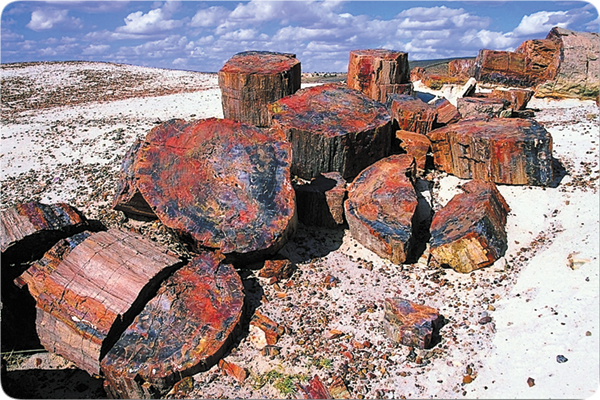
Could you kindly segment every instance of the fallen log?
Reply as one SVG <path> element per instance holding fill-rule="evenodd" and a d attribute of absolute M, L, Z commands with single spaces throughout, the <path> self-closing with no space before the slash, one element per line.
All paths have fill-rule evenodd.
<path fill-rule="evenodd" d="M 291 157 L 289 145 L 283 135 L 229 120 L 211 118 L 188 122 L 181 120 L 171 120 L 152 129 L 133 157 L 132 172 L 124 172 L 120 178 L 126 182 L 120 184 L 120 188 L 127 188 L 127 194 L 117 193 L 114 207 L 124 210 L 138 207 L 131 202 L 121 203 L 121 199 L 138 197 L 130 194 L 135 189 L 165 226 L 173 230 L 197 251 L 207 248 L 218 249 L 225 254 L 252 258 L 274 253 L 283 246 L 296 227 L 295 200 L 289 172 Z"/>
<path fill-rule="evenodd" d="M 213 253 L 204 253 L 191 260 L 189 264 L 179 269 L 162 284 L 160 288 L 101 361 L 102 372 L 106 378 L 105 387 L 108 394 L 114 398 L 156 398 L 164 396 L 176 382 L 184 378 L 209 369 L 221 358 L 236 333 L 242 316 L 244 301 L 243 287 L 240 277 L 232 266 L 222 262 L 223 257 Z"/>
<path fill-rule="evenodd" d="M 269 120 L 267 105 L 286 96 L 293 94 L 301 87 L 301 63 L 296 58 L 295 54 L 269 52 L 263 51 L 247 51 L 235 55 L 227 61 L 218 73 L 219 86 L 222 94 L 222 103 L 224 118 L 261 127 L 269 126 Z"/>
<path fill-rule="evenodd" d="M 513 52 L 482 49 L 476 58 L 474 76 L 477 81 L 487 83 L 498 84 L 506 86 L 531 87 L 537 83 L 537 78 L 527 71 L 527 60 L 525 54 Z"/>
<path fill-rule="evenodd" d="M 358 91 L 341 84 L 326 84 L 300 90 L 296 94 L 284 98 L 268 106 L 271 117 L 271 127 L 280 135 L 284 135 L 292 146 L 292 156 L 291 173 L 305 179 L 316 178 L 319 174 L 329 172 L 339 172 L 345 180 L 352 179 L 364 168 L 389 154 L 391 145 L 391 119 L 386 109 L 382 104 L 372 100 Z"/>
<path fill-rule="evenodd" d="M 533 119 L 511 118 L 495 118 L 488 121 L 479 119 L 461 121 L 429 132 L 428 136 L 431 141 L 435 167 L 463 179 L 478 179 L 504 184 L 548 186 L 553 180 L 552 159 L 552 136 Z"/>
<path fill-rule="evenodd" d="M 319 226 L 333 228 L 343 224 L 344 222 L 344 212 L 343 205 L 347 193 L 346 186 L 346 182 L 338 172 L 331 172 L 329 173 L 323 173 L 308 183 L 304 184 L 296 183 L 294 187 L 296 194 L 296 200 L 298 216 L 299 221 L 308 226 Z"/>
<path fill-rule="evenodd" d="M 348 199 L 345 203 L 345 214 L 352 237 L 364 246 L 381 257 L 388 259 L 397 264 L 404 262 L 412 244 L 412 223 L 418 203 L 412 180 L 415 180 L 416 168 L 414 158 L 405 154 L 390 156 L 375 163 L 361 172 L 350 185 L 348 189 Z"/>
<path fill-rule="evenodd" d="M 507 248 L 507 238 L 505 228 L 507 215 L 510 209 L 504 198 L 497 189 L 495 183 L 473 180 L 462 186 L 464 192 L 453 197 L 449 203 L 434 215 L 431 226 L 430 253 L 429 265 L 436 267 L 450 267 L 458 272 L 465 273 L 488 266 L 504 255 Z"/>
<path fill-rule="evenodd" d="M 398 129 L 408 131 L 425 134 L 431 130 L 437 115 L 437 112 L 435 107 L 426 103 L 420 99 L 407 95 L 397 94 L 393 94 L 388 96 L 387 106 L 391 116 L 396 123 Z"/>
<path fill-rule="evenodd" d="M 384 329 L 388 337 L 395 343 L 420 349 L 428 349 L 434 346 L 439 340 L 439 331 L 443 323 L 443 318 L 435 308 L 415 303 L 403 298 L 395 297 L 385 299 L 385 308 L 383 322 Z"/>

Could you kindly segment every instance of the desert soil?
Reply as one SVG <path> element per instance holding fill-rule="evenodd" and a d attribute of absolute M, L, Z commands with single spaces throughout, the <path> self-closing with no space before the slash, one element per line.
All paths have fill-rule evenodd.
<path fill-rule="evenodd" d="M 335 230 L 300 226 L 296 235 L 280 252 L 296 263 L 297 269 L 290 280 L 271 285 L 248 266 L 239 266 L 250 306 L 287 328 L 277 345 L 281 354 L 272 357 L 262 355 L 247 325 L 224 359 L 247 368 L 250 374 L 242 383 L 222 373 L 217 366 L 194 376 L 194 389 L 184 395 L 190 398 L 292 398 L 295 385 L 317 375 L 327 384 L 336 376 L 342 377 L 353 398 L 589 398 L 599 389 L 599 206 L 598 201 L 599 155 L 598 106 L 592 101 L 532 99 L 528 108 L 535 110 L 535 118 L 553 135 L 556 178 L 552 187 L 498 186 L 511 208 L 507 223 L 508 249 L 504 257 L 491 266 L 468 274 L 427 267 L 427 250 L 410 264 L 396 265 L 375 255 L 353 239 L 346 227 Z M 174 118 L 192 119 L 223 116 L 216 74 L 163 70 L 121 65 L 79 62 L 2 65 L 2 122 L 0 164 L 0 208 L 24 201 L 67 202 L 108 227 L 119 226 L 139 232 L 183 255 L 188 252 L 160 222 L 138 222 L 110 209 L 122 157 L 133 142 L 161 122 Z M 58 356 L 42 352 L 18 355 L 3 353 L 11 383 L 23 394 L 35 392 L 37 397 L 97 397 L 102 395 L 92 377 L 73 377 L 74 366 Z M 384 298 L 398 296 L 439 309 L 445 320 L 440 342 L 431 350 L 416 350 L 392 344 L 382 329 Z M 447 203 L 465 181 L 444 173 L 432 172 L 417 183 L 423 204 L 435 211 Z M 49 374 L 38 387 L 25 376 L 35 370 Z"/>

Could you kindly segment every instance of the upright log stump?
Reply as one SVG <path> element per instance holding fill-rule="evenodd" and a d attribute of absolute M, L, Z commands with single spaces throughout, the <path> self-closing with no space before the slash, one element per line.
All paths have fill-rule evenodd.
<path fill-rule="evenodd" d="M 510 209 L 504 198 L 497 189 L 494 183 L 476 180 L 472 180 L 463 186 L 464 192 L 453 197 L 449 203 L 435 214 L 431 224 L 430 255 L 429 265 L 437 267 L 450 267 L 458 272 L 465 273 L 488 266 L 504 255 L 507 248 L 507 238 L 505 228 L 507 215 Z"/>
<path fill-rule="evenodd" d="M 179 269 L 163 283 L 153 299 L 149 301 L 133 322 L 123 333 L 101 362 L 102 371 L 106 378 L 105 389 L 113 398 L 154 398 L 163 397 L 175 383 L 185 377 L 207 370 L 218 361 L 231 341 L 242 316 L 244 301 L 243 287 L 240 277 L 232 266 L 222 262 L 222 256 L 208 251 L 196 257 L 187 265 Z"/>
<path fill-rule="evenodd" d="M 100 370 L 100 361 L 103 355 L 149 299 L 162 280 L 181 266 L 180 259 L 170 254 L 163 248 L 137 234 L 117 229 L 92 234 L 87 231 L 60 242 L 40 261 L 35 264 L 16 280 L 19 285 L 27 284 L 29 290 L 36 301 L 37 313 L 36 324 L 41 343 L 50 352 L 60 354 L 90 374 L 98 374 Z"/>
<path fill-rule="evenodd" d="M 392 117 L 397 122 L 397 128 L 401 130 L 414 132 L 426 135 L 432 128 L 437 115 L 437 111 L 435 107 L 426 103 L 420 99 L 408 95 L 396 94 L 388 95 L 388 99 L 386 104 Z"/>
<path fill-rule="evenodd" d="M 316 178 L 320 173 L 337 172 L 342 173 L 342 179 L 351 180 L 363 169 L 374 162 L 390 154 L 391 142 L 391 118 L 383 104 L 375 101 L 355 90 L 340 84 L 327 84 L 299 90 L 296 94 L 282 99 L 268 106 L 271 117 L 271 128 L 285 136 L 292 146 L 292 158 L 291 173 L 305 179 Z"/>
<path fill-rule="evenodd" d="M 388 94 L 401 93 L 412 95 L 412 85 L 410 81 L 410 72 L 407 53 L 383 49 L 367 49 L 350 51 L 350 55 L 347 78 L 347 84 L 349 87 L 360 91 L 372 99 L 385 104 Z"/>
<path fill-rule="evenodd" d="M 364 246 L 381 257 L 388 259 L 397 264 L 401 264 L 405 261 L 412 242 L 412 223 L 418 203 L 415 190 L 412 181 L 417 173 L 414 158 L 406 154 L 390 156 L 372 165 L 361 172 L 351 184 L 348 190 L 348 199 L 345 203 L 345 214 L 352 237 Z"/>
<path fill-rule="evenodd" d="M 479 119 L 463 120 L 429 132 L 436 169 L 444 171 L 463 179 L 478 179 L 503 184 L 547 186 L 553 181 L 552 158 L 552 135 L 534 120 L 517 118 L 495 118 L 488 121 Z"/>
<path fill-rule="evenodd" d="M 261 127 L 265 127 L 269 125 L 267 105 L 283 97 L 293 94 L 301 87 L 301 63 L 296 58 L 295 54 L 279 53 L 259 51 L 249 51 L 236 54 L 224 64 L 218 74 L 219 85 L 222 93 L 222 105 L 225 118 Z"/>
<path fill-rule="evenodd" d="M 122 199 L 135 198 L 130 192 L 135 191 L 149 205 L 142 210 L 151 209 L 164 225 L 172 229 L 192 244 L 195 250 L 206 248 L 218 249 L 225 254 L 252 258 L 276 252 L 296 229 L 295 197 L 290 178 L 290 147 L 283 134 L 264 130 L 245 124 L 228 120 L 212 118 L 187 122 L 183 120 L 172 120 L 156 127 L 150 132 L 133 157 L 131 171 L 122 173 L 120 188 L 126 188 L 129 194 L 116 193 L 114 207 L 124 209 L 131 207 L 131 203 L 121 203 Z"/>

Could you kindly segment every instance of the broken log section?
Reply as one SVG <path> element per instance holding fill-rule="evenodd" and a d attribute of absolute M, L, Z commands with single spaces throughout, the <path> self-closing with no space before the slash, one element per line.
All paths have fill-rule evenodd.
<path fill-rule="evenodd" d="M 397 129 L 414 132 L 422 134 L 427 134 L 432 128 L 437 115 L 437 112 L 435 107 L 426 103 L 420 99 L 408 95 L 394 94 L 389 96 L 386 104 L 391 116 L 397 125 Z"/>
<path fill-rule="evenodd" d="M 457 99 L 457 108 L 463 120 L 479 118 L 497 118 L 502 116 L 504 111 L 509 108 L 509 101 L 500 98 L 484 97 L 463 97 Z"/>
<path fill-rule="evenodd" d="M 399 143 L 399 148 L 415 159 L 416 167 L 418 171 L 424 171 L 426 167 L 428 155 L 431 149 L 431 143 L 428 137 L 423 134 L 402 130 L 398 130 L 395 135 L 397 140 Z"/>
<path fill-rule="evenodd" d="M 303 184 L 297 183 L 294 186 L 296 194 L 296 200 L 298 216 L 299 221 L 308 226 L 319 226 L 333 228 L 343 224 L 344 222 L 344 215 L 343 204 L 346 198 L 346 182 L 338 171 L 337 172 L 323 173 L 308 183 Z"/>
<path fill-rule="evenodd" d="M 395 343 L 420 349 L 428 349 L 435 345 L 439 330 L 443 323 L 443 318 L 435 308 L 415 303 L 403 298 L 396 297 L 394 298 L 386 298 L 384 302 L 385 306 L 383 326 L 389 338 Z"/>

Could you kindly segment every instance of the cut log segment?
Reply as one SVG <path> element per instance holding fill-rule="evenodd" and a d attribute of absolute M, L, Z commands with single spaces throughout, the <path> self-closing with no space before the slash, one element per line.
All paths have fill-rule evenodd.
<path fill-rule="evenodd" d="M 106 378 L 105 388 L 112 398 L 146 398 L 164 396 L 175 383 L 185 377 L 207 370 L 219 361 L 235 334 L 242 316 L 244 301 L 243 287 L 240 277 L 232 266 L 222 262 L 223 257 L 213 253 L 204 253 L 191 260 L 189 264 L 179 269 L 163 283 L 153 299 L 149 301 L 133 322 L 123 333 L 101 362 L 102 371 Z"/>
<path fill-rule="evenodd" d="M 355 50 L 350 52 L 350 56 L 348 68 L 347 83 L 349 87 L 360 91 L 372 99 L 385 104 L 388 94 L 399 93 L 406 93 L 412 91 L 412 85 L 410 82 L 410 72 L 407 53 L 383 49 L 368 49 L 364 50 Z"/>
<path fill-rule="evenodd" d="M 432 104 L 436 109 L 437 113 L 436 120 L 434 123 L 434 127 L 438 127 L 454 123 L 460 120 L 461 116 L 456 107 L 446 99 L 443 98 L 436 101 Z"/>
<path fill-rule="evenodd" d="M 396 138 L 399 142 L 399 147 L 410 156 L 414 157 L 418 171 L 424 171 L 426 167 L 428 154 L 431 149 L 431 143 L 428 137 L 423 134 L 401 130 L 396 131 Z"/>
<path fill-rule="evenodd" d="M 86 218 L 75 208 L 67 204 L 61 203 L 48 205 L 33 201 L 15 205 L 4 210 L 0 211 L 0 247 L 2 254 L 2 264 L 7 265 L 12 262 L 25 262 L 40 258 L 48 250 L 59 240 L 90 228 Z M 21 271 L 13 276 L 3 275 L 8 280 L 14 279 Z M 3 267 L 3 274 L 8 273 Z"/>
<path fill-rule="evenodd" d="M 404 262 L 412 244 L 412 223 L 418 203 L 412 180 L 415 180 L 416 168 L 414 158 L 406 154 L 390 156 L 372 165 L 359 174 L 351 184 L 348 190 L 348 199 L 345 203 L 345 214 L 352 237 L 364 246 L 381 257 L 388 259 L 397 264 Z"/>
<path fill-rule="evenodd" d="M 408 95 L 394 94 L 389 96 L 386 104 L 391 116 L 397 124 L 398 129 L 408 131 L 425 134 L 431 130 L 437 115 L 437 112 L 435 107 L 426 103 L 420 99 Z"/>
<path fill-rule="evenodd" d="M 391 140 L 391 118 L 384 105 L 369 98 L 361 93 L 342 84 L 326 84 L 300 90 L 295 94 L 268 105 L 271 118 L 271 125 L 274 130 L 283 134 L 292 145 L 292 158 L 291 173 L 305 179 L 317 178 L 320 173 L 339 172 L 345 180 L 352 179 L 363 169 L 374 162 L 390 154 Z"/>
<path fill-rule="evenodd" d="M 465 97 L 457 99 L 457 108 L 463 120 L 479 118 L 497 118 L 501 116 L 503 112 L 509 108 L 510 103 L 506 100 L 500 98 L 476 97 Z"/>
<path fill-rule="evenodd" d="M 415 303 L 403 298 L 386 298 L 383 325 L 384 329 L 391 340 L 395 343 L 421 349 L 428 349 L 435 345 L 439 330 L 443 324 L 443 318 L 435 308 Z"/>
<path fill-rule="evenodd" d="M 488 266 L 504 255 L 507 248 L 507 238 L 505 229 L 507 214 L 511 210 L 503 197 L 492 182 L 473 180 L 462 186 L 464 192 L 453 197 L 449 203 L 435 214 L 431 225 L 430 254 L 429 265 L 437 267 L 450 267 L 458 272 L 465 273 Z"/>
<path fill-rule="evenodd" d="M 464 120 L 432 131 L 427 135 L 431 139 L 435 168 L 465 179 L 478 179 L 504 184 L 548 186 L 553 180 L 552 159 L 552 136 L 540 125 L 532 119 L 510 118 L 495 118 L 491 120 Z"/>
<path fill-rule="evenodd" d="M 182 264 L 177 257 L 168 253 L 166 249 L 136 234 L 118 229 L 93 233 L 85 232 L 60 242 L 41 259 L 16 280 L 19 285 L 27 284 L 29 291 L 36 300 L 37 314 L 36 324 L 41 343 L 49 352 L 58 353 L 92 375 L 100 372 L 100 360 L 116 339 L 157 289 L 160 282 Z"/>
<path fill-rule="evenodd" d="M 343 204 L 347 196 L 346 183 L 339 172 L 322 173 L 308 184 L 295 184 L 296 200 L 298 216 L 299 221 L 308 226 L 320 226 L 330 228 L 334 228 L 344 224 L 344 208 Z"/>
<path fill-rule="evenodd" d="M 154 128 L 139 147 L 134 157 L 132 172 L 124 172 L 121 178 L 127 180 L 119 186 L 128 189 L 116 195 L 115 206 L 123 210 L 133 207 L 137 209 L 131 201 L 121 206 L 120 199 L 137 197 L 129 194 L 135 189 L 163 223 L 191 243 L 196 251 L 206 248 L 220 249 L 224 254 L 241 255 L 250 258 L 273 253 L 283 246 L 296 227 L 295 196 L 290 179 L 291 148 L 283 135 L 233 121 L 212 118 L 187 122 L 183 120 L 171 120 Z"/>
<path fill-rule="evenodd" d="M 261 127 L 269 126 L 269 120 L 267 105 L 286 96 L 293 94 L 301 87 L 301 63 L 296 58 L 295 54 L 269 52 L 261 51 L 249 51 L 236 54 L 224 64 L 218 74 L 219 84 L 222 95 L 222 105 L 225 118 Z"/>

